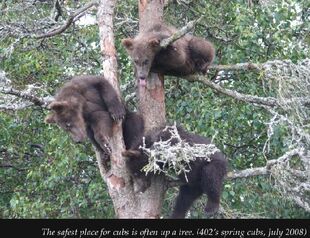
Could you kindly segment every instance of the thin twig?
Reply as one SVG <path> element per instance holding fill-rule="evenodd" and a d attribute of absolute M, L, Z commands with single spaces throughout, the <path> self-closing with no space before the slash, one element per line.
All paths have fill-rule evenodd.
<path fill-rule="evenodd" d="M 65 23 L 65 24 L 58 28 L 46 33 L 39 35 L 35 36 L 36 39 L 48 38 L 54 36 L 63 32 L 74 22 L 76 17 L 90 8 L 97 5 L 98 3 L 98 1 L 96 0 L 97 1 L 93 1 L 78 9 L 69 17 Z"/>
<path fill-rule="evenodd" d="M 58 19 L 61 15 L 62 17 L 62 10 L 60 5 L 59 0 L 55 0 L 54 5 L 54 10 L 53 8 L 54 12 L 55 16 L 54 15 L 54 20 L 57 21 L 58 21 Z"/>
<path fill-rule="evenodd" d="M 182 27 L 181 29 L 177 31 L 169 37 L 161 41 L 160 46 L 163 48 L 165 48 L 172 43 L 182 37 L 186 34 L 191 30 L 195 27 L 194 26 L 204 18 L 204 16 L 201 16 L 201 17 L 195 20 L 188 22 L 186 26 Z"/>

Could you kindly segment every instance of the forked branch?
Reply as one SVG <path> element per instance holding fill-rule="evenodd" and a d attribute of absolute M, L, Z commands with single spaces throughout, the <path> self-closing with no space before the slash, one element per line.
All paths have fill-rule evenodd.
<path fill-rule="evenodd" d="M 36 39 L 48 38 L 62 33 L 67 29 L 69 28 L 71 24 L 77 20 L 79 16 L 90 8 L 98 5 L 98 1 L 91 1 L 91 2 L 80 8 L 72 14 L 71 15 L 66 21 L 63 25 L 58 28 L 52 30 L 46 33 L 38 35 L 35 36 Z"/>

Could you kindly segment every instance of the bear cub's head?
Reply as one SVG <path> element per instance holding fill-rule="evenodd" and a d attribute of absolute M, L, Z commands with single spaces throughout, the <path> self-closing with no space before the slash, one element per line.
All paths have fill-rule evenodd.
<path fill-rule="evenodd" d="M 143 39 L 137 38 L 138 39 L 127 38 L 122 40 L 122 43 L 126 49 L 129 55 L 132 59 L 134 63 L 136 71 L 136 75 L 139 81 L 140 85 L 145 85 L 146 81 L 145 81 L 148 76 L 152 66 L 155 56 L 161 49 L 160 45 L 160 41 L 158 38 L 154 37 L 154 38 L 147 39 Z"/>
<path fill-rule="evenodd" d="M 83 117 L 82 108 L 82 104 L 77 101 L 77 99 L 73 99 L 69 101 L 54 101 L 50 104 L 49 104 L 48 108 L 54 111 L 46 117 L 45 120 L 46 123 L 56 123 L 59 127 L 63 129 L 70 134 L 71 138 L 77 143 L 83 142 L 87 137 L 86 125 L 85 121 Z"/>

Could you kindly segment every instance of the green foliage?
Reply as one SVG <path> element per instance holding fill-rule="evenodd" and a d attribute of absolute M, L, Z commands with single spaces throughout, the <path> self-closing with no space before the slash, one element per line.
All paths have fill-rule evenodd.
<path fill-rule="evenodd" d="M 235 181 L 227 181 L 224 186 L 221 205 L 225 212 L 221 214 L 221 213 L 211 217 L 207 217 L 203 212 L 207 199 L 205 196 L 195 202 L 189 213 L 191 218 L 227 218 L 239 219 L 242 218 L 262 218 L 281 219 L 285 218 L 300 219 L 300 218 L 309 219 L 309 213 L 308 213 L 301 209 L 297 209 L 295 204 L 288 200 L 281 198 L 281 194 L 274 190 L 273 186 L 273 182 L 270 178 L 258 177 L 254 178 L 242 179 Z M 168 217 L 171 213 L 171 209 L 173 206 L 172 201 L 174 201 L 177 193 L 177 188 L 169 189 L 164 202 L 163 215 L 164 217 Z"/>
<path fill-rule="evenodd" d="M 213 41 L 217 50 L 216 64 L 230 64 L 246 62 L 252 62 L 256 63 L 276 59 L 290 59 L 294 61 L 309 57 L 310 53 L 306 43 L 305 22 L 301 21 L 305 13 L 305 1 L 298 3 L 293 1 L 271 5 L 267 8 L 258 5 L 251 8 L 240 1 L 200 1 L 201 6 L 194 4 L 188 9 L 173 5 L 167 10 L 166 19 L 177 26 L 182 22 L 197 18 L 203 13 L 206 17 L 206 21 L 195 28 L 196 34 L 206 36 Z M 284 138 L 286 134 L 285 128 L 277 127 L 270 143 L 271 148 L 269 152 L 263 153 L 264 146 L 267 139 L 267 124 L 270 116 L 264 109 L 240 102 L 214 92 L 198 83 L 191 83 L 172 78 L 165 81 L 166 93 L 167 116 L 172 121 L 180 122 L 186 129 L 214 139 L 215 142 L 229 158 L 230 169 L 241 169 L 264 166 L 267 159 L 275 159 L 282 155 L 286 150 Z M 236 209 L 245 214 L 253 214 L 253 217 L 309 217 L 309 215 L 284 198 L 273 189 L 270 180 L 266 179 L 253 178 L 231 182 L 226 182 L 223 197 L 226 210 Z M 274 91 L 268 86 L 271 82 L 263 82 L 259 73 L 238 72 L 232 73 L 221 79 L 226 88 L 249 94 L 263 96 L 274 96 Z M 191 217 L 204 217 L 202 212 L 191 213 Z M 193 210 L 198 211 L 203 211 L 203 206 Z M 270 212 L 270 205 L 276 210 Z M 244 199 L 241 203 L 240 196 Z"/>
<path fill-rule="evenodd" d="M 6 164 L 13 164 L 14 168 L 6 169 L 1 168 L 0 175 L 1 181 L 5 181 L 0 192 L 6 196 L 1 196 L 1 208 L 2 216 L 6 217 L 19 218 L 35 217 L 44 218 L 82 218 L 113 217 L 114 212 L 111 206 L 111 201 L 106 191 L 106 187 L 102 182 L 92 150 L 90 145 L 84 145 L 78 146 L 74 145 L 65 133 L 54 127 L 46 126 L 42 125 L 43 118 L 44 114 L 40 111 L 25 112 L 15 113 L 13 121 L 8 117 L 3 115 L 2 125 L 10 131 L 1 141 L 2 161 Z M 2 206 L 6 203 L 6 207 Z"/>
<path fill-rule="evenodd" d="M 43 121 L 47 113 L 37 108 L 32 108 L 15 113 L 7 112 L 0 112 L 0 179 L 1 183 L 0 190 L 0 217 L 21 218 L 83 218 L 114 217 L 114 209 L 98 170 L 93 150 L 89 144 L 78 146 L 72 143 L 70 139 L 64 132 L 53 126 L 47 126 Z M 36 40 L 26 37 L 21 39 L 11 48 L 16 39 L 10 37 L 0 38 L 0 51 L 1 57 L 0 68 L 6 72 L 16 88 L 23 88 L 30 83 L 42 88 L 38 91 L 40 96 L 54 95 L 57 90 L 69 76 L 82 73 L 99 74 L 100 70 L 99 38 L 96 26 L 81 27 L 77 25 L 66 34 L 43 40 Z M 24 14 L 20 19 L 17 11 L 12 10 L 17 6 L 8 2 L 7 9 L 12 9 L 0 15 L 1 21 L 20 22 L 26 26 L 43 16 L 39 14 Z M 29 10 L 38 12 L 44 11 L 48 15 L 52 5 L 40 4 Z"/>
<path fill-rule="evenodd" d="M 93 151 L 89 144 L 75 145 L 65 133 L 55 127 L 43 123 L 46 112 L 37 108 L 30 108 L 17 112 L 0 112 L 0 217 L 7 218 L 112 218 L 115 213 L 105 185 L 100 177 Z M 195 28 L 194 34 L 211 39 L 217 50 L 216 64 L 232 64 L 246 62 L 258 63 L 274 59 L 290 59 L 294 61 L 309 57 L 309 35 L 306 34 L 309 29 L 308 2 L 295 0 L 277 1 L 267 7 L 256 4 L 250 8 L 244 0 L 232 1 L 212 1 L 198 0 L 182 5 L 173 0 L 165 10 L 165 20 L 178 28 L 204 14 L 206 19 Z M 277 128 L 270 144 L 270 151 L 264 155 L 263 150 L 267 135 L 266 123 L 271 116 L 262 108 L 240 102 L 214 92 L 198 83 L 190 83 L 180 79 L 165 77 L 167 117 L 171 122 L 177 121 L 190 131 L 212 138 L 229 159 L 230 169 L 243 169 L 265 165 L 267 159 L 276 159 L 286 151 L 284 139 L 286 132 L 284 128 Z M 19 38 L 15 35 L 0 35 L 0 69 L 5 71 L 16 88 L 23 88 L 30 83 L 41 87 L 40 96 L 53 95 L 69 76 L 86 73 L 99 74 L 101 69 L 98 29 L 96 25 L 84 26 L 75 24 L 62 34 L 48 39 L 38 40 L 28 36 Z M 253 178 L 226 181 L 223 194 L 223 206 L 229 215 L 235 213 L 250 214 L 254 217 L 283 218 L 309 218 L 310 215 L 287 200 L 273 188 L 273 181 L 268 178 Z M 133 66 L 120 42 L 122 38 L 134 35 L 137 31 L 137 0 L 118 1 L 115 32 L 120 76 L 122 85 L 133 79 Z M 12 25 L 22 23 L 28 29 L 39 28 L 37 22 L 50 15 L 52 4 L 38 2 L 22 12 L 16 9 L 19 1 L 8 1 L 0 4 L 0 24 L 5 23 Z M 238 72 L 229 74 L 222 78 L 225 87 L 245 93 L 260 96 L 273 96 L 274 92 L 258 73 Z M 171 212 L 177 189 L 173 188 L 167 194 L 163 211 L 165 218 Z M 203 208 L 205 198 L 198 201 L 191 211 L 191 217 L 199 218 L 204 217 Z M 77 7 L 75 1 L 68 1 L 62 21 L 68 16 L 70 11 Z M 121 19 L 133 19 L 129 23 Z M 131 92 L 125 90 L 124 97 Z M 211 72 L 210 77 L 214 76 L 217 72 Z M 78 1 L 82 6 L 84 1 Z"/>

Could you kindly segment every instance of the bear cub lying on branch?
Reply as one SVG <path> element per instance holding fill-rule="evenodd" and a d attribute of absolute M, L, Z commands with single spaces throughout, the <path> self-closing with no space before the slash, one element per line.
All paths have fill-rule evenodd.
<path fill-rule="evenodd" d="M 196 159 L 190 162 L 188 168 L 190 172 L 187 172 L 185 177 L 184 173 L 179 174 L 179 179 L 185 184 L 180 186 L 179 193 L 176 200 L 174 210 L 171 217 L 174 218 L 184 218 L 188 210 L 194 201 L 204 193 L 207 194 L 208 200 L 205 208 L 205 212 L 210 215 L 218 211 L 220 202 L 220 199 L 224 178 L 227 172 L 227 161 L 223 153 L 217 150 L 217 152 L 211 154 L 209 159 L 204 157 L 196 157 Z M 140 139 L 140 143 L 133 144 L 131 148 L 123 153 L 124 156 L 128 157 L 127 165 L 132 175 L 136 180 L 140 180 L 144 179 L 146 181 L 145 185 L 149 186 L 151 173 L 146 176 L 142 169 L 148 162 L 148 155 L 139 147 L 143 145 L 143 143 Z M 146 134 L 144 142 L 145 144 L 145 148 L 151 148 L 154 144 L 154 142 L 162 141 L 166 141 L 172 138 L 172 132 L 163 128 L 158 128 Z M 181 127 L 177 126 L 177 130 L 180 138 L 191 145 L 200 144 L 210 145 L 211 141 L 206 138 L 186 131 Z M 173 139 L 171 141 L 171 145 L 177 144 L 177 140 Z"/>
<path fill-rule="evenodd" d="M 134 62 L 136 72 L 136 76 L 141 84 L 145 85 L 145 80 L 150 72 L 161 73 L 166 75 L 179 76 L 185 76 L 199 72 L 206 73 L 208 67 L 213 61 L 215 54 L 215 50 L 212 44 L 208 41 L 202 38 L 195 37 L 188 34 L 175 41 L 166 48 L 162 48 L 160 44 L 162 40 L 168 38 L 176 32 L 175 28 L 166 26 L 162 24 L 156 24 L 148 29 L 147 31 L 139 33 L 134 39 L 130 38 L 123 39 L 122 43 L 125 47 L 128 53 Z"/>
<path fill-rule="evenodd" d="M 55 123 L 70 134 L 72 138 L 75 142 L 82 142 L 88 137 L 104 159 L 109 159 L 111 150 L 107 140 L 112 136 L 113 130 L 113 122 L 125 118 L 123 123 L 124 137 L 125 142 L 130 146 L 130 142 L 134 141 L 138 133 L 143 133 L 143 119 L 137 114 L 126 110 L 122 102 L 113 88 L 107 80 L 101 76 L 76 76 L 64 85 L 57 94 L 54 101 L 48 106 L 53 112 L 45 118 L 46 123 Z"/>

